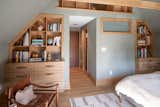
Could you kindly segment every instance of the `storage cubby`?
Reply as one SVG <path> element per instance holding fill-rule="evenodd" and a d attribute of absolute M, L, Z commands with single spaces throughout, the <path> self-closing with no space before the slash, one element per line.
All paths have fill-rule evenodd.
<path fill-rule="evenodd" d="M 9 49 L 9 62 L 15 63 L 28 62 L 38 62 L 57 61 L 61 61 L 63 58 L 62 53 L 63 41 L 63 20 L 64 20 L 62 15 L 54 15 L 46 14 L 42 14 L 37 17 L 34 20 L 29 26 L 27 26 L 25 30 L 21 32 L 20 33 L 10 44 Z"/>
<path fill-rule="evenodd" d="M 123 6 L 110 5 L 106 5 L 93 3 L 88 3 L 90 2 L 86 3 L 74 1 L 71 1 L 59 0 L 59 7 L 66 8 L 82 9 L 93 10 L 104 11 L 119 12 L 128 13 L 132 13 L 132 8 L 131 7 Z"/>

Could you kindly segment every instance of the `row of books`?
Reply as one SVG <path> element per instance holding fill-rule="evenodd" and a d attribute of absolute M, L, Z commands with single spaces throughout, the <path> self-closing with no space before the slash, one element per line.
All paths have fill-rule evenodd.
<path fill-rule="evenodd" d="M 147 58 L 147 54 L 148 52 L 147 48 L 139 48 L 138 51 L 138 58 Z"/>
<path fill-rule="evenodd" d="M 61 30 L 62 24 L 60 23 L 51 23 L 53 24 L 49 24 L 48 27 L 49 31 L 56 32 L 61 32 Z"/>
<path fill-rule="evenodd" d="M 28 62 L 28 57 L 29 59 L 28 55 L 29 57 L 29 52 L 27 51 L 14 51 L 13 54 L 13 62 Z"/>

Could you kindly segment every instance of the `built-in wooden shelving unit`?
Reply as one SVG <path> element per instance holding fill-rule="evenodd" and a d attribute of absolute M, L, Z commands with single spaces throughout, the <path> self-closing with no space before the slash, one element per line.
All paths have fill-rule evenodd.
<path fill-rule="evenodd" d="M 137 44 L 136 42 L 137 46 L 136 44 L 137 48 L 137 52 L 136 56 L 139 60 L 139 58 L 144 58 L 153 57 L 153 33 L 150 28 L 148 24 L 142 20 L 138 20 L 137 23 Z"/>
<path fill-rule="evenodd" d="M 63 59 L 63 54 L 62 56 L 63 50 L 63 20 L 64 20 L 62 15 L 53 15 L 41 14 L 23 31 L 10 43 L 9 50 L 9 62 L 15 63 L 28 62 L 40 62 L 55 61 L 59 61 Z"/>
<path fill-rule="evenodd" d="M 76 1 L 77 0 L 73 1 L 59 0 L 59 7 L 66 8 L 82 9 L 91 10 L 105 11 L 118 12 L 128 13 L 132 13 L 132 8 L 131 7 L 123 6 L 108 5 L 99 4 L 91 3 L 78 2 Z"/>
<path fill-rule="evenodd" d="M 153 42 L 153 36 L 154 38 L 153 32 L 148 24 L 149 23 L 147 23 L 143 20 L 137 20 L 136 25 L 137 31 L 136 48 L 136 73 L 149 73 L 153 72 L 158 71 L 160 70 L 160 58 L 154 56 Z"/>
<path fill-rule="evenodd" d="M 29 75 L 31 77 L 31 81 L 34 83 L 42 85 L 49 86 L 47 85 L 59 84 L 59 89 L 63 90 L 70 87 L 68 82 L 67 86 L 64 80 L 64 62 L 63 57 L 64 59 L 63 52 L 63 39 L 64 33 L 63 35 L 64 30 L 63 25 L 64 21 L 64 17 L 63 15 L 51 14 L 40 14 L 29 23 L 18 35 L 9 45 L 9 62 L 10 63 L 6 64 L 5 71 L 5 80 L 7 85 L 10 85 L 15 83 L 25 78 Z"/>

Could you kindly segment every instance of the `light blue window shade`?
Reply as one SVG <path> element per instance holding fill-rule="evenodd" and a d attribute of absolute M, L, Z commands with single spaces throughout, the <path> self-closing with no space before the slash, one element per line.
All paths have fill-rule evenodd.
<path fill-rule="evenodd" d="M 107 21 L 103 22 L 103 31 L 106 32 L 129 32 L 129 28 L 130 30 L 129 25 L 130 24 L 126 21 L 127 22 L 114 22 Z"/>

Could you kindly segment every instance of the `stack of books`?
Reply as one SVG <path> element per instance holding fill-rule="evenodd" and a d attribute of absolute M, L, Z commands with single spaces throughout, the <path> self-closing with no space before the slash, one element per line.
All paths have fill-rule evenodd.
<path fill-rule="evenodd" d="M 53 24 L 49 24 L 48 27 L 49 31 L 56 32 L 61 32 L 61 30 L 62 24 L 60 23 L 51 23 Z"/>
<path fill-rule="evenodd" d="M 30 62 L 42 62 L 42 58 L 30 58 Z"/>
<path fill-rule="evenodd" d="M 27 51 L 14 51 L 13 54 L 13 62 L 18 62 L 16 63 L 21 62 L 28 62 L 28 58 L 29 52 Z"/>
<path fill-rule="evenodd" d="M 35 46 L 43 46 L 44 42 L 44 40 L 42 39 L 32 39 L 32 45 Z"/>
<path fill-rule="evenodd" d="M 138 40 L 138 46 L 145 46 L 146 45 L 146 41 L 144 40 Z"/>

